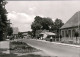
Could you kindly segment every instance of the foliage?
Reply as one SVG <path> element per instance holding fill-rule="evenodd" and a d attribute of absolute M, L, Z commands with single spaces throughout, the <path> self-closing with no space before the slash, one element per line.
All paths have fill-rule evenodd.
<path fill-rule="evenodd" d="M 47 17 L 46 19 L 44 16 L 44 18 L 37 16 L 36 16 L 34 21 L 31 26 L 31 27 L 33 30 L 37 30 L 44 29 L 49 30 L 49 28 L 52 24 L 53 26 L 53 22 L 52 19 Z"/>
<path fill-rule="evenodd" d="M 57 18 L 54 23 L 53 28 L 52 26 L 52 31 L 53 29 L 58 36 L 59 36 L 59 34 L 60 30 L 59 30 L 64 24 L 61 19 L 59 19 Z"/>
<path fill-rule="evenodd" d="M 78 31 L 76 31 L 74 35 L 76 37 L 76 44 L 77 42 L 78 39 L 77 38 L 79 35 Z"/>
<path fill-rule="evenodd" d="M 7 24 L 6 21 L 7 21 L 7 17 L 6 16 L 7 12 L 5 8 L 5 6 L 7 2 L 4 0 L 0 0 L 0 41 L 4 40 L 3 39 L 3 33 L 5 32 Z"/>
<path fill-rule="evenodd" d="M 75 37 L 78 37 L 79 35 L 79 33 L 77 32 L 75 32 Z"/>
<path fill-rule="evenodd" d="M 8 30 L 8 36 L 11 36 L 13 32 L 13 31 L 12 27 L 9 27 Z"/>
<path fill-rule="evenodd" d="M 50 30 L 51 26 L 54 24 L 51 18 L 47 17 L 48 18 L 43 18 L 42 25 L 43 25 L 42 29 Z"/>
<path fill-rule="evenodd" d="M 36 29 L 37 30 L 41 30 L 39 29 L 45 30 L 43 29 L 49 30 L 51 25 L 53 25 L 53 23 L 52 19 L 47 17 L 46 19 L 45 17 L 43 18 L 39 16 L 37 16 L 33 19 L 35 19 L 31 26 L 31 28 L 33 32 L 34 36 L 35 36 Z"/>
<path fill-rule="evenodd" d="M 64 25 L 64 24 L 61 19 L 59 19 L 57 18 L 54 23 L 51 18 L 47 17 L 43 17 L 37 16 L 34 18 L 34 22 L 31 24 L 31 28 L 33 32 L 34 36 L 35 36 L 36 29 L 37 30 L 45 30 L 43 29 L 48 30 L 52 32 L 56 32 L 54 33 L 59 34 L 59 30 L 62 25 Z M 58 34 L 58 36 L 59 36 L 59 35 Z"/>
<path fill-rule="evenodd" d="M 54 23 L 55 27 L 55 29 L 58 29 L 63 25 L 65 24 L 62 22 L 63 21 L 57 18 Z"/>
<path fill-rule="evenodd" d="M 27 33 L 32 36 L 33 35 L 32 31 L 28 31 Z"/>
<path fill-rule="evenodd" d="M 24 42 L 20 41 L 12 41 L 10 44 L 10 49 L 12 53 L 26 53 L 38 51 L 38 49 L 37 49 L 33 47 L 32 47 Z"/>
<path fill-rule="evenodd" d="M 22 36 L 23 33 L 19 32 L 18 34 L 18 38 L 19 37 L 23 38 L 23 34 Z"/>

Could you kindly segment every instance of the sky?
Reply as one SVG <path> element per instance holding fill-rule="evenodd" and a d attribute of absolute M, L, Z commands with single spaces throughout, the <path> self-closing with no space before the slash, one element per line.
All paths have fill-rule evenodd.
<path fill-rule="evenodd" d="M 36 16 L 47 17 L 53 18 L 52 19 L 54 22 L 56 18 L 57 18 L 61 19 L 65 24 L 76 12 L 80 11 L 80 1 L 8 1 L 7 5 L 6 3 L 6 8 L 8 12 L 7 16 L 9 20 L 10 19 L 12 24 L 10 24 L 14 27 L 18 27 L 20 29 L 18 30 L 22 32 L 27 31 L 31 31 L 31 25 L 34 20 L 35 15 Z"/>

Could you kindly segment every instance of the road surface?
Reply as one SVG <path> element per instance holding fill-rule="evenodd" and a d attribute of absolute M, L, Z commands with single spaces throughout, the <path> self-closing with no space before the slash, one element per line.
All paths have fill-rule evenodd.
<path fill-rule="evenodd" d="M 69 46 L 58 44 L 56 44 L 51 42 L 43 41 L 45 40 L 41 41 L 32 39 L 23 39 L 22 41 L 26 42 L 27 43 L 32 46 L 42 50 L 49 55 L 52 56 L 65 57 L 80 57 L 80 48 L 76 47 Z"/>

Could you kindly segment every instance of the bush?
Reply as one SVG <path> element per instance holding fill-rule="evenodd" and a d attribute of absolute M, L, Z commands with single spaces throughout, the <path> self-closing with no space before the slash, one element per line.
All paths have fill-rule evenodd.
<path fill-rule="evenodd" d="M 75 37 L 78 37 L 79 35 L 79 33 L 77 32 L 75 32 Z"/>
<path fill-rule="evenodd" d="M 10 47 L 11 45 L 10 49 L 12 52 L 23 53 L 30 52 L 39 51 L 33 47 L 30 46 L 24 42 L 14 41 L 15 42 L 11 42 Z"/>

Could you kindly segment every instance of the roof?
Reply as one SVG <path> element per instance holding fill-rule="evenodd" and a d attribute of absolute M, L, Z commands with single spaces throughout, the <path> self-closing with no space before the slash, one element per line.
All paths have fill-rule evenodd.
<path fill-rule="evenodd" d="M 60 29 L 72 27 L 78 26 L 80 23 L 80 11 L 77 12 L 65 23 Z"/>
<path fill-rule="evenodd" d="M 21 35 L 28 35 L 28 33 L 24 33 Z"/>
<path fill-rule="evenodd" d="M 42 34 L 53 35 L 57 35 L 55 33 L 49 32 L 45 32 L 43 33 L 43 32 L 39 34 Z"/>

